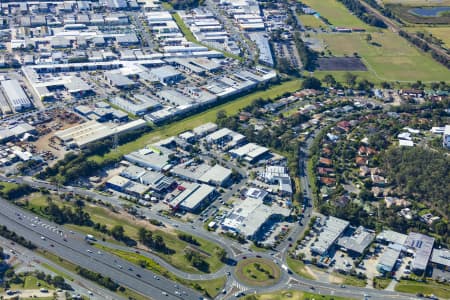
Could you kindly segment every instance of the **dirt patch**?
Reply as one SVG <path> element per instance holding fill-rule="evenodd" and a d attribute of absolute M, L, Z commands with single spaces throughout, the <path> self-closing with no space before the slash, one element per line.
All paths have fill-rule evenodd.
<path fill-rule="evenodd" d="M 322 71 L 367 71 L 367 68 L 361 60 L 360 58 L 356 57 L 320 57 L 317 61 L 318 66 L 317 70 Z"/>
<path fill-rule="evenodd" d="M 342 284 L 344 281 L 345 280 L 341 277 L 331 274 L 329 274 L 329 282 L 331 283 L 338 284 Z"/>

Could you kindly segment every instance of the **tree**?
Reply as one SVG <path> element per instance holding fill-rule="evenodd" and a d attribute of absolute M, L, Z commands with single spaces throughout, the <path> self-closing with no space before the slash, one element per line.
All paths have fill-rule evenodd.
<path fill-rule="evenodd" d="M 219 260 L 223 262 L 226 258 L 226 251 L 222 248 L 217 248 L 215 254 L 216 252 L 216 256 L 220 259 Z"/>
<path fill-rule="evenodd" d="M 324 76 L 323 81 L 324 82 L 328 85 L 326 86 L 332 86 L 336 84 L 336 81 L 333 75 L 329 74 L 328 74 Z"/>
<path fill-rule="evenodd" d="M 348 86 L 353 88 L 356 82 L 357 76 L 351 73 L 348 72 L 344 74 L 344 79 Z"/>
<path fill-rule="evenodd" d="M 111 234 L 116 240 L 120 241 L 124 240 L 125 236 L 124 233 L 124 229 L 122 225 L 115 225 L 111 230 Z"/>
<path fill-rule="evenodd" d="M 305 89 L 311 89 L 320 90 L 321 88 L 321 81 L 318 79 L 314 77 L 307 77 L 302 83 L 302 88 Z"/>

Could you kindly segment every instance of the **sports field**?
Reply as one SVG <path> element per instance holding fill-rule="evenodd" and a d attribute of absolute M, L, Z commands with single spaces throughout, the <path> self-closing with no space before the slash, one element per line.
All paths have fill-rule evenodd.
<path fill-rule="evenodd" d="M 321 19 L 316 17 L 312 15 L 299 15 L 300 21 L 301 21 L 303 26 L 308 27 L 314 28 L 327 27 L 327 26 Z"/>
<path fill-rule="evenodd" d="M 363 28 L 367 30 L 374 31 L 379 29 L 370 26 L 363 22 L 355 16 L 350 13 L 344 5 L 339 2 L 335 0 L 302 0 L 302 4 L 303 3 L 309 6 L 318 12 L 322 16 L 326 18 L 333 25 L 339 27 L 350 27 Z"/>
<path fill-rule="evenodd" d="M 335 56 L 353 56 L 355 52 L 361 57 L 368 68 L 370 73 L 380 81 L 410 81 L 414 82 L 420 80 L 424 82 L 435 81 L 450 80 L 450 71 L 440 64 L 432 59 L 428 54 L 424 54 L 412 46 L 405 40 L 394 33 L 387 31 L 371 33 L 372 38 L 371 42 L 365 41 L 367 33 L 319 34 L 318 37 L 324 40 L 328 50 Z"/>

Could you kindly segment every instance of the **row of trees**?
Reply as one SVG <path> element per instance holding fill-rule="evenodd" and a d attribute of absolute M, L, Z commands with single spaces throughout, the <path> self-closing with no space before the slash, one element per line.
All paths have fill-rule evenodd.
<path fill-rule="evenodd" d="M 5 191 L 4 191 L 0 189 L 0 197 L 2 197 L 6 199 L 11 200 L 17 199 L 26 195 L 28 195 L 37 190 L 28 185 L 24 184 L 21 184 L 10 188 Z"/>
<path fill-rule="evenodd" d="M 146 246 L 155 251 L 160 252 L 167 254 L 173 254 L 174 250 L 169 248 L 165 243 L 165 242 L 162 236 L 157 234 L 153 234 L 153 232 L 142 227 L 140 227 L 138 233 L 139 241 Z"/>
<path fill-rule="evenodd" d="M 27 240 L 22 236 L 17 235 L 15 232 L 9 230 L 6 226 L 2 225 L 0 225 L 0 236 L 2 236 L 7 239 L 11 240 L 25 247 L 26 248 L 33 250 L 37 248 L 37 246 L 31 242 L 32 241 Z"/>
<path fill-rule="evenodd" d="M 188 248 L 185 252 L 185 257 L 192 265 L 193 266 L 199 270 L 203 271 L 204 272 L 208 272 L 209 270 L 209 265 L 208 263 L 199 252 L 189 249 Z"/>
<path fill-rule="evenodd" d="M 78 266 L 76 268 L 77 273 L 83 277 L 95 282 L 114 292 L 118 290 L 120 286 L 109 277 L 106 277 L 99 273 L 91 271 L 82 267 Z"/>
<path fill-rule="evenodd" d="M 178 237 L 179 239 L 191 244 L 198 246 L 200 246 L 200 243 L 191 235 L 184 233 L 178 233 Z"/>
<path fill-rule="evenodd" d="M 40 271 L 27 272 L 19 273 L 21 274 L 16 274 L 13 268 L 9 268 L 9 269 L 5 271 L 4 276 L 6 280 L 5 280 L 4 284 L 6 288 L 9 288 L 10 284 L 24 284 L 24 278 L 28 276 L 33 276 L 40 280 L 41 280 L 54 287 L 66 290 L 72 290 L 72 287 L 68 284 L 67 284 L 62 276 L 56 275 L 53 277 L 50 275 Z"/>
<path fill-rule="evenodd" d="M 426 52 L 430 51 L 432 57 L 437 61 L 445 66 L 445 67 L 450 68 L 450 61 L 446 55 L 440 53 L 432 48 L 430 48 L 427 42 L 422 39 L 408 33 L 400 29 L 399 34 L 399 35 L 403 37 L 413 44 L 414 45 L 423 51 Z"/>
<path fill-rule="evenodd" d="M 199 5 L 203 5 L 204 0 L 167 0 L 169 1 L 165 1 L 169 3 L 173 6 L 173 8 L 177 10 L 181 10 L 192 9 L 198 7 Z"/>
<path fill-rule="evenodd" d="M 294 32 L 294 40 L 298 53 L 303 64 L 304 69 L 308 71 L 313 71 L 315 67 L 318 54 L 307 46 L 302 39 L 299 31 Z"/>
<path fill-rule="evenodd" d="M 380 19 L 372 14 L 369 14 L 364 6 L 357 0 L 338 0 L 342 3 L 360 19 L 369 25 L 381 28 L 387 28 L 387 25 Z"/>
<path fill-rule="evenodd" d="M 43 210 L 45 214 L 49 216 L 50 220 L 58 224 L 64 224 L 69 223 L 82 226 L 92 226 L 93 224 L 90 215 L 86 212 L 84 212 L 82 206 L 78 206 L 74 209 L 68 206 L 59 207 L 59 206 L 51 201 Z"/>

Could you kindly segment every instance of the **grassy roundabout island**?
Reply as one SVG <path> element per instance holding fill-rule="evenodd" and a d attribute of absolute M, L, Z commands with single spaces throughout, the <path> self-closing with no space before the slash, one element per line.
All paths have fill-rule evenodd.
<path fill-rule="evenodd" d="M 250 259 L 241 260 L 237 265 L 235 273 L 238 280 L 247 285 L 252 286 L 269 286 L 274 284 L 279 281 L 281 272 L 279 267 L 274 263 L 265 259 L 259 258 L 248 258 Z"/>

